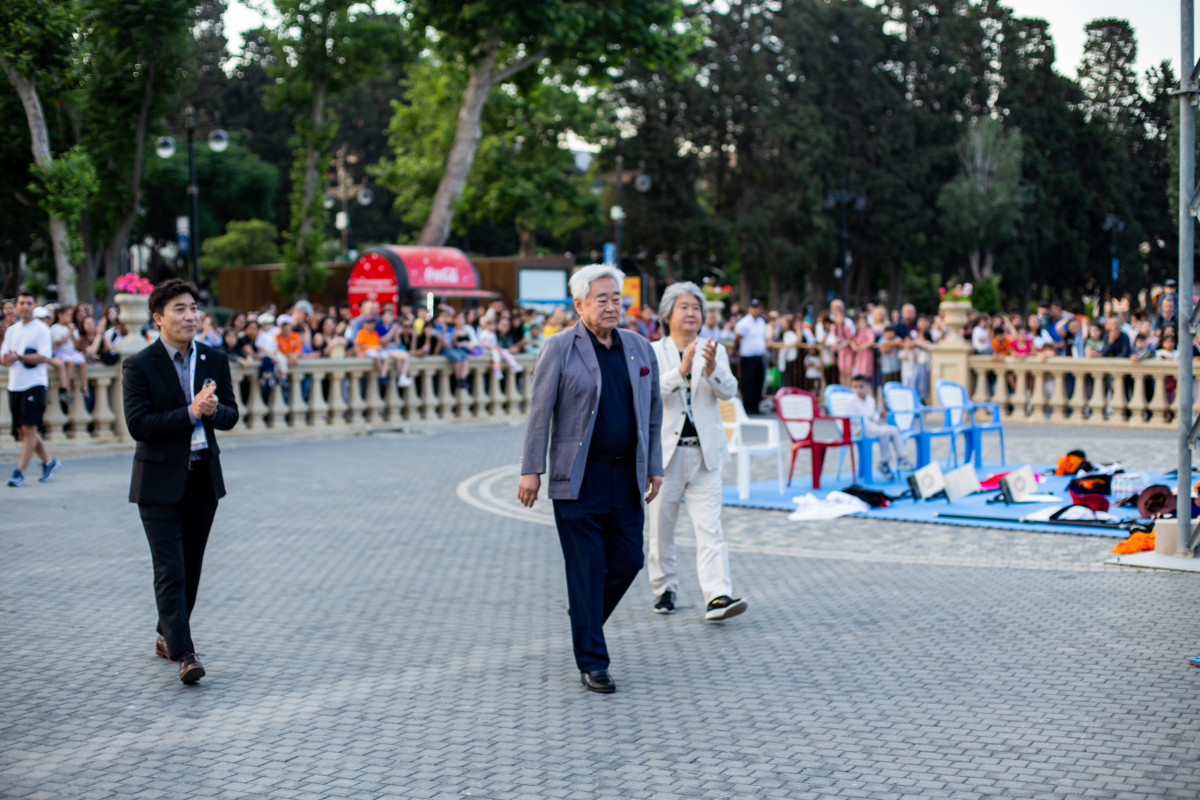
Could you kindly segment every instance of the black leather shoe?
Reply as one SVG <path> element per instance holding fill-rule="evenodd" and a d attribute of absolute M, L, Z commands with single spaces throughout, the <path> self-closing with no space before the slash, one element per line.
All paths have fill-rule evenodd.
<path fill-rule="evenodd" d="M 180 680 L 186 684 L 191 684 L 196 682 L 206 675 L 205 669 L 194 652 L 182 656 L 179 660 L 179 670 Z"/>
<path fill-rule="evenodd" d="M 155 655 L 159 657 L 173 662 L 177 662 L 177 659 L 171 659 L 169 653 L 168 647 L 164 637 L 159 636 L 156 638 L 155 651 Z"/>
<path fill-rule="evenodd" d="M 581 681 L 588 690 L 599 693 L 612 693 L 616 691 L 616 686 L 607 670 L 598 670 L 594 671 L 585 671 L 581 672 Z"/>

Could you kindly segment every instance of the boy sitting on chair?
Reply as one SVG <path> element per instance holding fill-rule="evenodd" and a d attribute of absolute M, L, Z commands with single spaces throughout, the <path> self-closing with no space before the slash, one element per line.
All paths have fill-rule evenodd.
<path fill-rule="evenodd" d="M 889 481 L 894 479 L 893 465 L 899 469 L 910 470 L 914 467 L 904 454 L 903 438 L 899 429 L 895 426 L 884 422 L 885 412 L 877 410 L 875 400 L 871 392 L 872 386 L 870 378 L 860 374 L 855 374 L 850 382 L 854 395 L 847 407 L 847 413 L 861 417 L 863 421 L 863 435 L 879 439 L 882 460 L 879 466 L 880 473 Z"/>

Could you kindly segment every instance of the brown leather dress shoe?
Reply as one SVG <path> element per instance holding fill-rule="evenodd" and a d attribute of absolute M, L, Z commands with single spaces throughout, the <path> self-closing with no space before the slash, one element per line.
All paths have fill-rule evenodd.
<path fill-rule="evenodd" d="M 179 672 L 180 680 L 186 684 L 192 684 L 204 677 L 206 673 L 204 668 L 194 652 L 182 655 L 179 661 Z"/>
<path fill-rule="evenodd" d="M 170 658 L 167 644 L 164 637 L 159 636 L 156 638 L 155 653 L 158 657 L 177 663 L 177 659 Z"/>

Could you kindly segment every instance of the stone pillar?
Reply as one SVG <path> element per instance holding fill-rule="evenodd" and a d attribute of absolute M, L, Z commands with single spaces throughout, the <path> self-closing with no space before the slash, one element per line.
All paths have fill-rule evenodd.
<path fill-rule="evenodd" d="M 949 301 L 941 303 L 939 310 L 946 324 L 946 335 L 931 348 L 930 379 L 931 392 L 937 380 L 948 380 L 956 382 L 971 390 L 968 358 L 972 351 L 971 343 L 961 336 L 962 328 L 966 325 L 971 309 L 970 302 Z"/>

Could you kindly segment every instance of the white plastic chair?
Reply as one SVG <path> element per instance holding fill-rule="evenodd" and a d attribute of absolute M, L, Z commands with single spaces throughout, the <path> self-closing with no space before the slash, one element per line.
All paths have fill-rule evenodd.
<path fill-rule="evenodd" d="M 747 416 L 740 401 L 736 400 L 720 400 L 719 404 L 729 450 L 737 464 L 737 484 L 739 500 L 747 500 L 750 494 L 751 457 L 758 455 L 774 455 L 776 459 L 780 495 L 785 493 L 783 456 L 776 419 L 753 420 Z M 743 433 L 746 428 L 758 428 L 765 429 L 767 437 L 765 442 L 746 443 Z"/>

